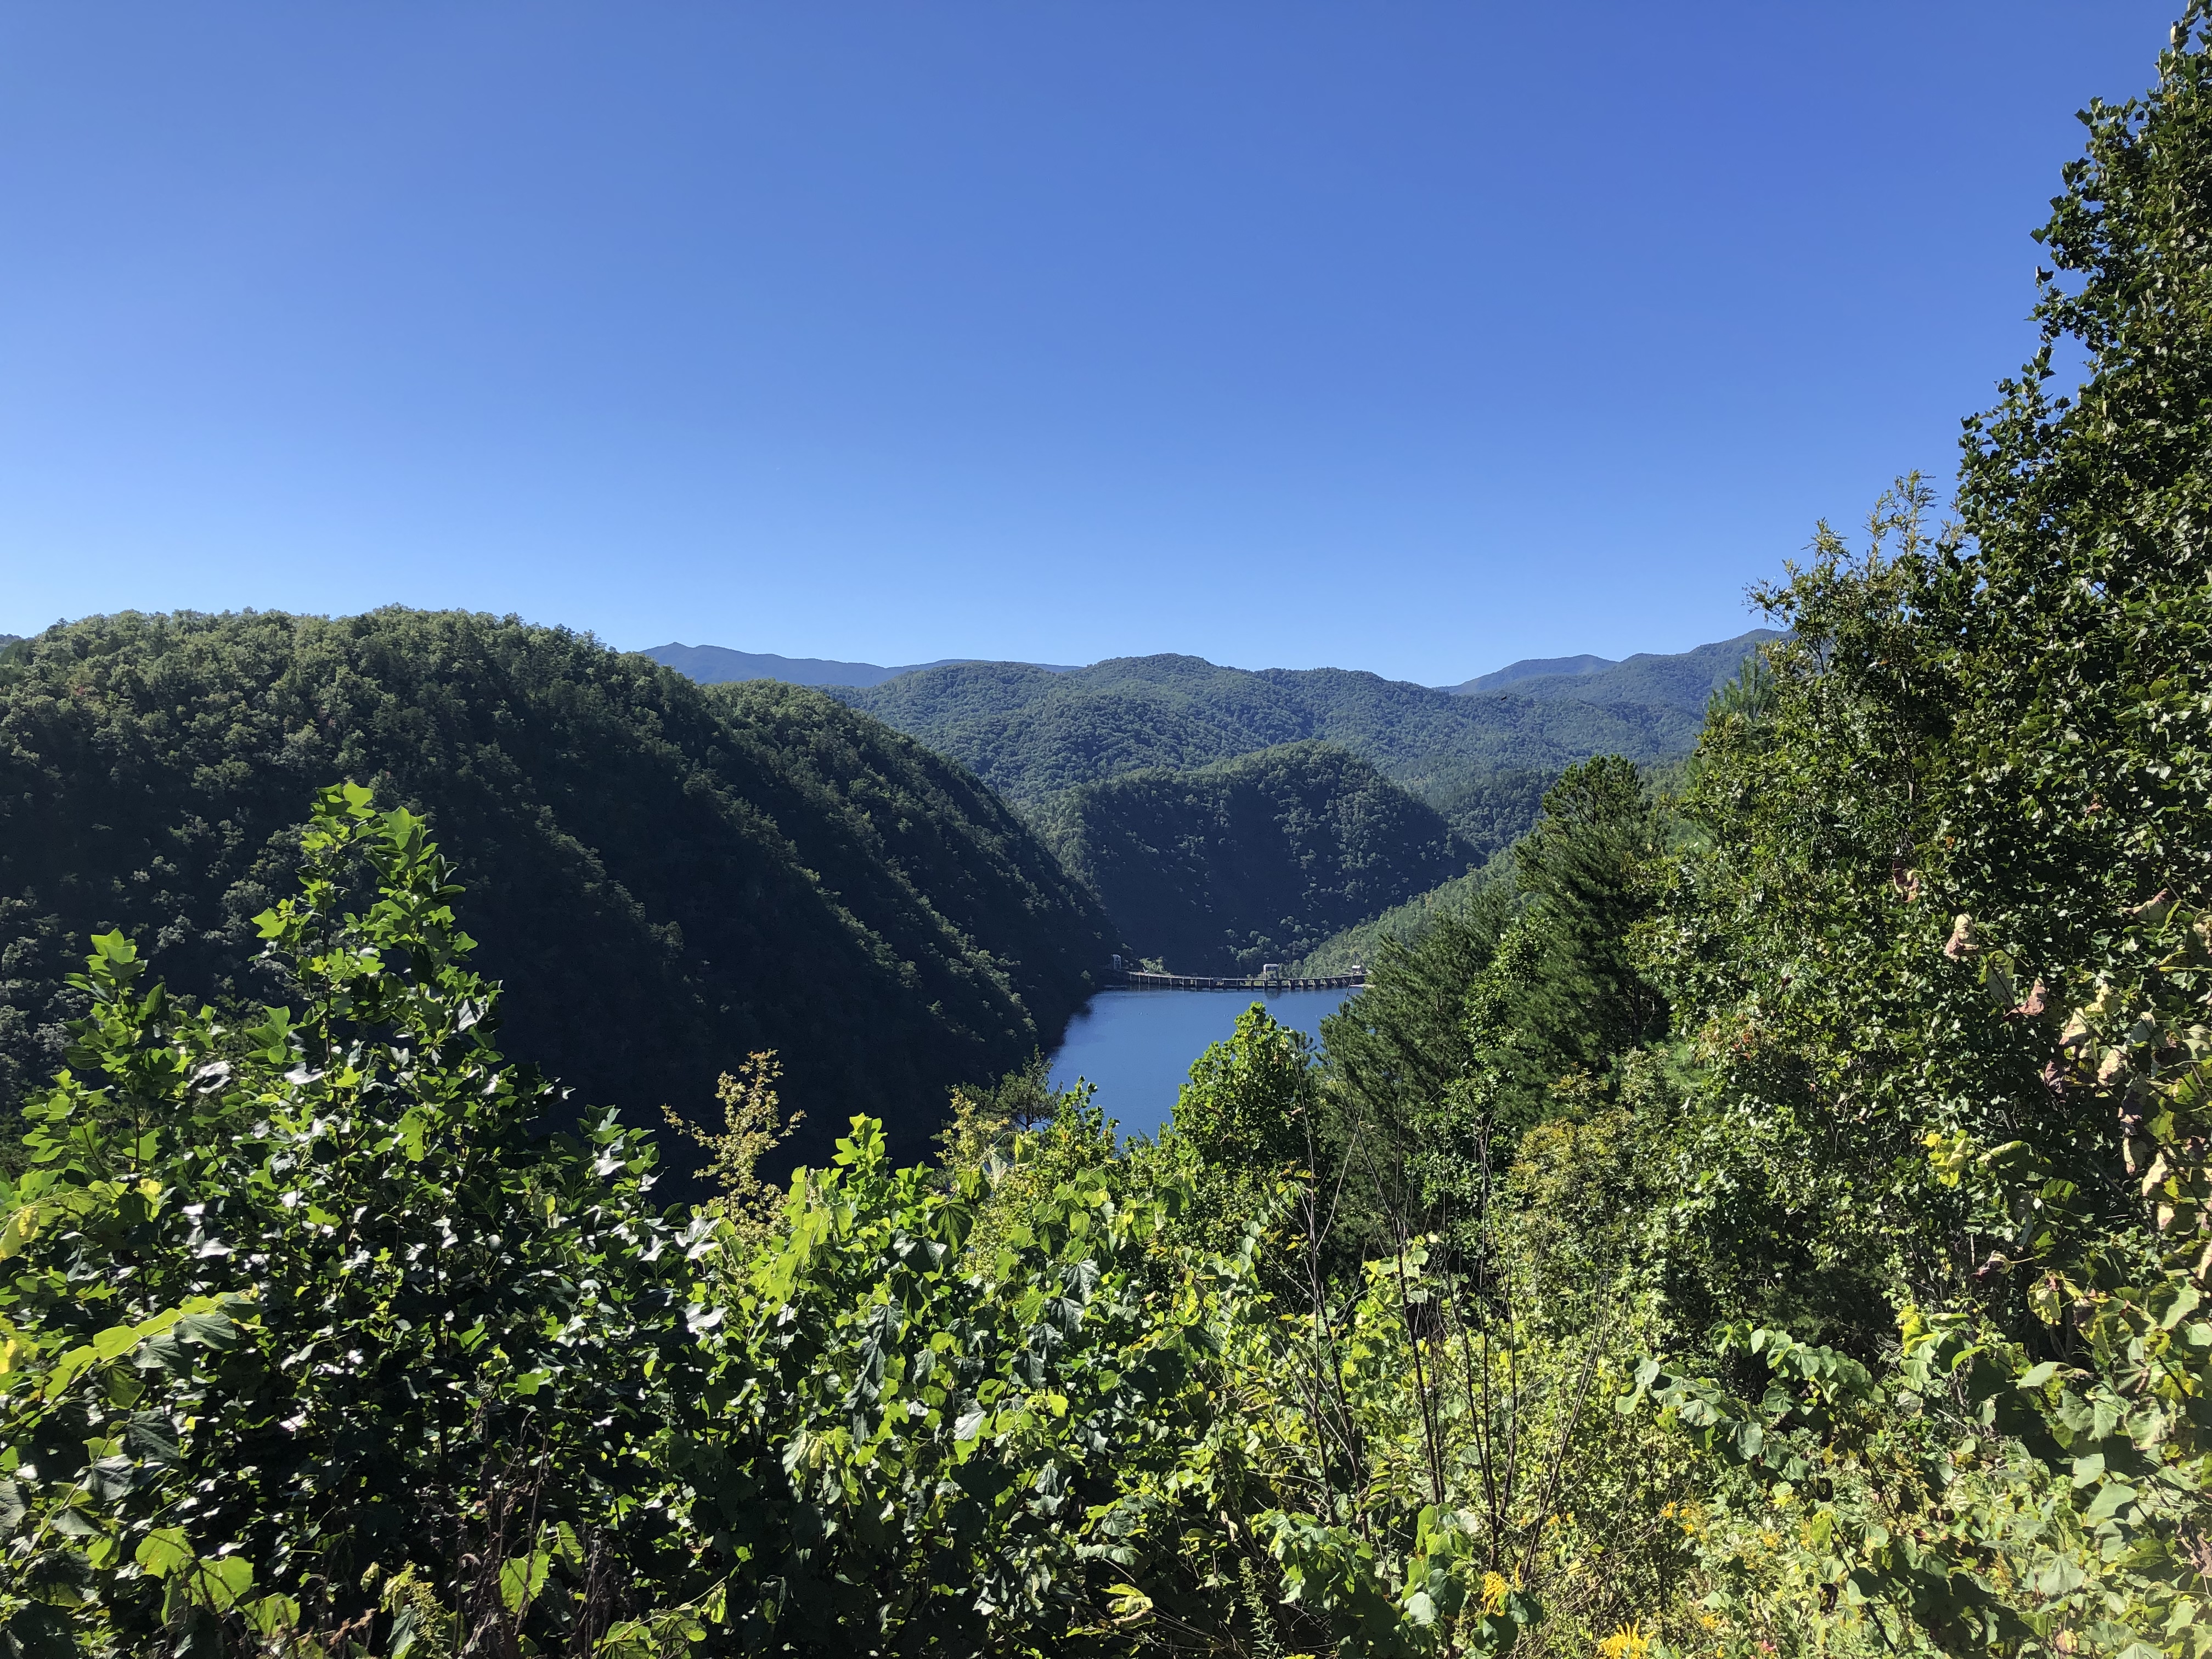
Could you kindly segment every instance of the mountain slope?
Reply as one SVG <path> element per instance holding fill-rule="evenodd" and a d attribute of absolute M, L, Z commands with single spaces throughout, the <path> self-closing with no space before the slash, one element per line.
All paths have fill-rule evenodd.
<path fill-rule="evenodd" d="M 811 687 L 833 686 L 870 687 L 903 675 L 964 660 L 958 659 L 939 659 L 928 663 L 891 667 L 832 659 L 793 659 L 770 653 L 748 653 L 711 645 L 689 646 L 673 642 L 639 653 L 704 685 L 756 679 L 769 679 Z"/>
<path fill-rule="evenodd" d="M 1319 942 L 1292 966 L 1295 972 L 1310 975 L 1335 975 L 1376 964 L 1389 944 L 1410 947 L 1425 936 L 1440 915 L 1471 905 L 1502 877 L 1510 877 L 1511 860 L 1496 859 L 1477 869 L 1466 872 L 1370 919 L 1352 926 Z"/>
<path fill-rule="evenodd" d="M 1521 662 L 1454 688 L 1456 695 L 1473 696 L 1509 685 L 1513 696 L 1549 702 L 1569 700 L 1607 707 L 1663 707 L 1702 718 L 1710 695 L 1736 675 L 1744 659 L 1759 644 L 1782 636 L 1777 630 L 1761 628 L 1681 653 L 1638 653 L 1615 663 L 1595 657 Z"/>
<path fill-rule="evenodd" d="M 1497 671 L 1472 678 L 1455 687 L 1441 688 L 1463 693 L 1502 690 L 1518 682 L 1540 678 L 1589 676 L 1618 665 L 1615 660 L 1589 654 L 1562 658 L 1522 659 Z"/>
<path fill-rule="evenodd" d="M 312 792 L 342 776 L 374 783 L 381 803 L 416 806 L 459 866 L 483 969 L 507 981 L 507 1047 L 577 1086 L 580 1105 L 615 1104 L 650 1122 L 665 1100 L 695 1112 L 710 1105 L 714 1077 L 754 1048 L 775 1048 L 787 1064 L 787 1096 L 823 1146 L 853 1111 L 883 1114 L 908 1154 L 921 1152 L 951 1083 L 995 1077 L 1054 1039 L 1113 945 L 1103 913 L 1006 807 L 954 763 L 818 693 L 767 684 L 705 690 L 672 672 L 566 633 L 469 615 L 388 611 L 337 620 L 273 615 L 102 617 L 48 631 L 0 664 L 0 1102 L 56 1065 L 76 995 L 62 985 L 95 929 L 133 932 L 176 989 L 206 997 L 271 998 L 249 919 L 284 890 Z"/>
<path fill-rule="evenodd" d="M 1236 974 L 1297 958 L 1328 936 L 1427 890 L 1466 868 L 1472 853 L 1436 812 L 1344 749 L 1303 741 L 1267 749 L 1194 771 L 1143 771 L 1079 787 L 1051 802 L 1040 816 L 1042 831 L 1065 864 L 1097 894 L 1132 950 L 1181 972 Z"/>
<path fill-rule="evenodd" d="M 704 685 L 764 678 L 806 686 L 846 685 L 865 687 L 956 659 L 939 659 L 930 663 L 890 667 L 862 663 L 748 653 L 712 645 L 690 646 L 672 642 L 637 653 L 672 669 Z"/>
<path fill-rule="evenodd" d="M 1346 669 L 1242 671 L 1181 655 L 1112 659 L 1063 674 L 1012 664 L 962 664 L 915 672 L 874 687 L 833 694 L 959 760 L 1012 799 L 1034 802 L 1061 789 L 1149 767 L 1188 769 L 1282 743 L 1318 739 L 1349 749 L 1418 793 L 1504 767 L 1553 772 L 1589 754 L 1618 751 L 1642 760 L 1686 751 L 1703 718 L 1669 705 L 1598 704 L 1505 695 L 1465 696 Z"/>

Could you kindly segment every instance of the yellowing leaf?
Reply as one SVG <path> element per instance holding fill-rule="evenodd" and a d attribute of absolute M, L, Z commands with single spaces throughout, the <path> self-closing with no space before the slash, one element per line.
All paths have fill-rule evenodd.
<path fill-rule="evenodd" d="M 0 1261 L 14 1258 L 37 1232 L 40 1206 L 35 1203 L 22 1206 L 9 1216 L 4 1223 L 0 1223 Z"/>

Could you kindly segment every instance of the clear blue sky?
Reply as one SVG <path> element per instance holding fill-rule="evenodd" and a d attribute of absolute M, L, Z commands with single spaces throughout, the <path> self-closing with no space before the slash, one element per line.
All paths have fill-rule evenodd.
<path fill-rule="evenodd" d="M 1153 3 L 823 3 L 58 4 L 0 3 L 0 632 L 117 608 L 466 606 L 587 629 L 623 647 L 680 641 L 892 663 L 960 654 L 1063 661 L 1173 649 L 1247 666 L 1339 664 L 1443 684 L 1525 655 L 1679 649 L 1748 627 L 1741 592 L 1804 544 L 1816 518 L 1856 519 L 1893 472 L 1953 470 L 1958 422 L 2028 350 L 2035 226 L 2080 140 L 2075 110 L 2146 86 L 2178 0 L 1802 4 Z"/>

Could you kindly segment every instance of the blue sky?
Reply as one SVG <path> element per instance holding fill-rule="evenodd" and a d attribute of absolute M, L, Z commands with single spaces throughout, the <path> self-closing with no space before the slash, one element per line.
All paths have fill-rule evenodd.
<path fill-rule="evenodd" d="M 1960 422 L 2029 350 L 2034 226 L 2081 140 L 2074 110 L 2147 85 L 2177 1 L 1899 4 L 1054 3 L 258 4 L 62 6 L 0 3 L 0 632 L 104 610 L 462 606 L 569 624 L 628 648 L 680 641 L 891 663 L 965 654 L 1060 661 L 1176 650 L 1248 666 L 1341 665 L 1443 684 L 1529 655 L 1679 649 L 1749 627 L 1742 590 L 1913 465 L 1949 477 Z"/>

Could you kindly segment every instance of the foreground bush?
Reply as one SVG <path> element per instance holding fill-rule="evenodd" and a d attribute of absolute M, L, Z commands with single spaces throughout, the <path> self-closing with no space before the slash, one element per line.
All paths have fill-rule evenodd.
<path fill-rule="evenodd" d="M 238 1026 L 173 1005 L 118 935 L 96 940 L 70 1068 L 32 1108 L 22 1170 L 1 1196 L 2 1642 L 14 1654 L 1060 1653 L 1148 1647 L 1218 1650 L 1276 1623 L 1374 1653 L 1455 1652 L 1462 1624 L 1492 1649 L 1511 1638 L 1455 1513 L 1401 1487 L 1382 1439 L 1356 1513 L 1308 1512 L 1296 1420 L 1279 1411 L 1274 1382 L 1303 1339 L 1255 1291 L 1252 1255 L 1281 1199 L 1252 1185 L 1254 1214 L 1225 1255 L 1178 1235 L 1192 1165 L 1186 1148 L 1118 1157 L 1097 1117 L 1061 1120 L 955 1172 L 891 1167 L 879 1124 L 857 1118 L 828 1168 L 801 1171 L 768 1226 L 726 1205 L 656 1210 L 650 1145 L 609 1121 L 583 1141 L 537 1133 L 560 1093 L 495 1048 L 495 990 L 468 970 L 447 869 L 417 820 L 349 785 L 325 793 L 307 842 L 303 889 L 259 925 L 307 1001 Z M 1368 1411 L 1399 1385 L 1386 1335 L 1370 1335 Z M 1379 1280 L 1351 1316 L 1382 1332 L 1406 1291 Z M 348 909 L 348 889 L 365 874 L 373 902 Z"/>
<path fill-rule="evenodd" d="M 444 865 L 409 814 L 373 815 L 365 789 L 329 792 L 307 842 L 302 895 L 261 917 L 261 931 L 309 998 L 238 1030 L 173 1005 L 119 935 L 102 937 L 80 983 L 94 1001 L 56 1086 L 28 1109 L 27 1165 L 5 1196 L 6 1505 L 5 1630 L 21 1651 L 217 1651 L 248 1628 L 281 1649 L 291 1632 L 404 1648 L 486 1629 L 585 1644 L 623 1613 L 629 1584 L 691 1550 L 641 1449 L 704 1369 L 680 1311 L 696 1304 L 705 1229 L 649 1207 L 650 1145 L 607 1123 L 583 1143 L 532 1133 L 558 1094 L 491 1047 L 493 989 L 466 969 Z M 356 915 L 342 907 L 357 860 L 374 872 L 375 902 Z"/>

